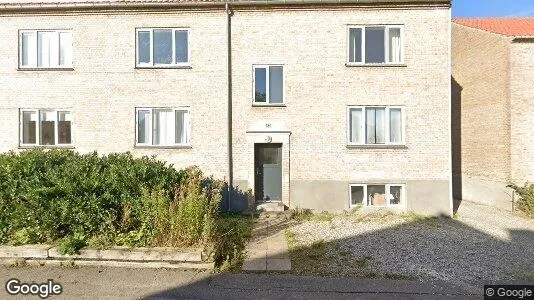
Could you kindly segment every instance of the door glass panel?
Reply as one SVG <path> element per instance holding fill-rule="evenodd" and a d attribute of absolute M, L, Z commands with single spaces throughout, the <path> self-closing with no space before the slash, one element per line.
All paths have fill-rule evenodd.
<path fill-rule="evenodd" d="M 362 29 L 360 28 L 351 28 L 349 31 L 349 62 L 361 62 L 362 60 L 362 49 L 361 45 L 362 41 Z"/>
<path fill-rule="evenodd" d="M 260 148 L 260 159 L 263 164 L 278 164 L 278 158 L 279 148 Z"/>
<path fill-rule="evenodd" d="M 258 145 L 256 148 L 256 172 L 255 185 L 256 199 L 266 201 L 277 201 L 281 200 L 282 188 L 281 148 L 281 146 L 273 145 Z"/>

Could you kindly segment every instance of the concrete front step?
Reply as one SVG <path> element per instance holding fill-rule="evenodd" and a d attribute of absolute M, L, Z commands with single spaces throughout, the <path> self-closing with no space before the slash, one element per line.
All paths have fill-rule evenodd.
<path fill-rule="evenodd" d="M 271 212 L 283 212 L 286 210 L 286 206 L 281 202 L 266 202 L 264 203 L 258 203 L 256 206 L 256 210 L 262 212 L 260 211 Z"/>

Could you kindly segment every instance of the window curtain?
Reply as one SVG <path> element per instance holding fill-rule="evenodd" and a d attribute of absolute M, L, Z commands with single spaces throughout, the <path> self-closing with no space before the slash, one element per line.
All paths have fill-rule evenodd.
<path fill-rule="evenodd" d="M 23 33 L 22 36 L 22 50 L 21 65 L 24 66 L 31 66 L 35 67 L 36 61 L 36 37 L 34 33 Z"/>
<path fill-rule="evenodd" d="M 40 145 L 55 145 L 55 127 L 56 113 L 52 111 L 42 111 L 40 118 Z"/>
<path fill-rule="evenodd" d="M 350 142 L 355 143 L 362 143 L 361 129 L 362 127 L 362 110 L 359 108 L 353 108 L 349 110 L 350 126 Z"/>
<path fill-rule="evenodd" d="M 175 143 L 178 144 L 186 144 L 187 142 L 186 129 L 185 131 L 186 116 L 187 112 L 185 111 L 176 111 L 175 120 L 175 128 L 176 126 L 175 135 Z"/>
<path fill-rule="evenodd" d="M 23 143 L 26 144 L 36 144 L 36 133 L 37 117 L 37 113 L 33 112 L 23 112 Z"/>
<path fill-rule="evenodd" d="M 385 108 L 366 108 L 366 144 L 385 144 Z"/>
<path fill-rule="evenodd" d="M 389 62 L 392 63 L 401 63 L 401 44 L 400 29 L 398 28 L 391 28 L 389 31 Z"/>
<path fill-rule="evenodd" d="M 138 111 L 138 130 L 137 135 L 138 133 L 137 142 L 140 143 L 149 143 L 149 139 L 150 121 L 149 117 L 150 115 L 150 111 Z"/>
<path fill-rule="evenodd" d="M 59 115 L 58 126 L 58 143 L 61 144 L 71 144 L 71 120 L 72 122 L 71 114 L 68 112 L 59 112 L 58 115 Z"/>
<path fill-rule="evenodd" d="M 153 110 L 153 145 L 173 145 L 175 140 L 174 127 L 174 115 L 172 110 Z"/>
<path fill-rule="evenodd" d="M 400 143 L 402 140 L 402 118 L 401 109 L 399 108 L 391 108 L 390 111 L 390 142 L 395 143 Z"/>
<path fill-rule="evenodd" d="M 362 29 L 360 28 L 351 28 L 349 31 L 349 62 L 362 62 Z"/>
<path fill-rule="evenodd" d="M 68 66 L 72 64 L 72 33 L 68 32 L 61 32 L 59 35 L 59 65 L 62 66 Z"/>
<path fill-rule="evenodd" d="M 38 32 L 37 38 L 38 60 L 38 67 L 51 67 L 58 66 L 59 62 L 59 36 L 57 32 Z"/>

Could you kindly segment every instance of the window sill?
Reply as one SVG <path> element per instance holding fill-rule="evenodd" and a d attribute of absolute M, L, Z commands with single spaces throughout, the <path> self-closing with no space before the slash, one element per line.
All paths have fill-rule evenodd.
<path fill-rule="evenodd" d="M 407 65 L 405 64 L 400 64 L 382 63 L 367 64 L 355 63 L 346 63 L 345 66 L 348 67 L 390 67 L 407 67 Z"/>
<path fill-rule="evenodd" d="M 71 145 L 19 145 L 19 149 L 61 149 L 75 149 L 75 146 Z"/>
<path fill-rule="evenodd" d="M 74 68 L 70 67 L 66 68 L 22 68 L 20 67 L 16 70 L 21 71 L 74 71 Z"/>
<path fill-rule="evenodd" d="M 252 107 L 286 107 L 286 104 L 282 103 L 278 104 L 266 104 L 254 103 L 253 102 Z"/>
<path fill-rule="evenodd" d="M 346 147 L 349 149 L 407 149 L 409 148 L 405 145 L 387 145 L 383 144 L 377 145 L 356 145 L 348 144 Z"/>
<path fill-rule="evenodd" d="M 192 146 L 190 145 L 181 145 L 159 146 L 141 145 L 135 145 L 134 148 L 139 149 L 192 149 Z"/>
<path fill-rule="evenodd" d="M 190 65 L 172 65 L 168 66 L 136 66 L 135 69 L 192 69 L 192 66 Z"/>

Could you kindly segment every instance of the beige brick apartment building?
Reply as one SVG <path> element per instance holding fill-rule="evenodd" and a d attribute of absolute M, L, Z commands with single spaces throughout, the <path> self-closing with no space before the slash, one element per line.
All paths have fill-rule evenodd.
<path fill-rule="evenodd" d="M 534 182 L 534 140 L 532 136 L 534 129 L 534 18 L 521 19 L 454 19 L 452 34 L 453 54 L 452 58 L 453 70 L 453 157 L 454 191 L 455 197 L 489 204 L 507 209 L 511 208 L 511 192 L 505 188 L 508 182 L 513 182 L 521 185 L 527 182 Z"/>
<path fill-rule="evenodd" d="M 452 209 L 450 133 L 450 0 L 440 0 L 232 1 L 84 0 L 8 0 L 0 4 L 0 74 L 2 81 L 0 96 L 0 151 L 38 147 L 64 147 L 83 152 L 96 150 L 101 153 L 130 151 L 135 155 L 155 155 L 179 168 L 197 164 L 207 173 L 227 180 L 240 189 L 253 191 L 257 202 L 279 202 L 286 206 L 324 210 L 343 210 L 358 206 L 383 206 L 432 214 L 450 214 Z M 243 209 L 248 205 L 233 198 L 231 209 Z"/>

